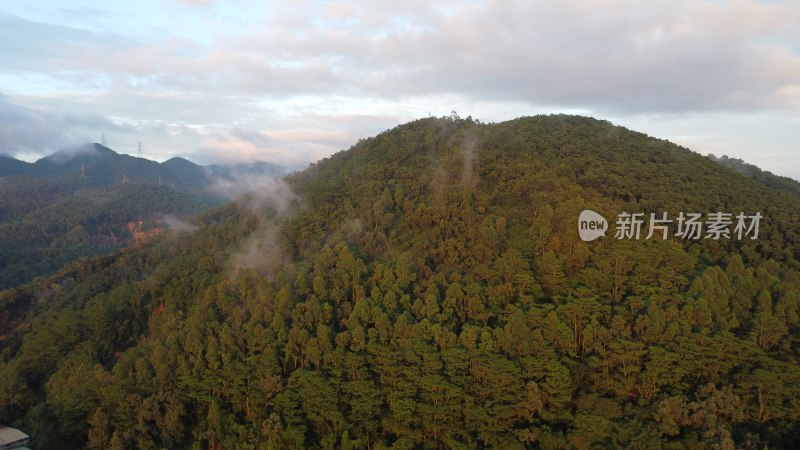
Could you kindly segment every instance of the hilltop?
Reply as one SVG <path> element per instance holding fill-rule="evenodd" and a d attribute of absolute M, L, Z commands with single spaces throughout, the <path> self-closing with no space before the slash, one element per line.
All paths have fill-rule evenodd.
<path fill-rule="evenodd" d="M 229 448 L 266 446 L 272 448 L 696 448 L 701 447 L 794 448 L 800 445 L 800 363 L 796 351 L 800 327 L 800 194 L 737 172 L 680 146 L 595 119 L 560 115 L 527 117 L 492 125 L 455 117 L 417 120 L 383 132 L 235 202 L 206 212 L 194 221 L 195 229 L 166 234 L 116 256 L 84 260 L 67 266 L 54 275 L 0 294 L 0 419 L 32 435 L 35 448 Z M 757 239 L 616 239 L 612 233 L 591 243 L 579 240 L 576 220 L 583 209 L 594 209 L 613 223 L 619 213 L 733 213 L 763 215 Z"/>

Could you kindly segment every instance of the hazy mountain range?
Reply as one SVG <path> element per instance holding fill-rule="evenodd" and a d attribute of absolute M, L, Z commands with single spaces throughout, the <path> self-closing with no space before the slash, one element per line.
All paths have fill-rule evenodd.
<path fill-rule="evenodd" d="M 201 166 L 179 156 L 160 163 L 143 158 L 118 153 L 107 147 L 94 143 L 59 151 L 32 163 L 25 162 L 0 154 L 0 176 L 23 175 L 46 180 L 85 186 L 108 186 L 124 183 L 134 183 L 159 184 L 173 187 L 185 192 L 198 192 L 212 187 L 218 179 L 231 179 L 244 176 L 279 176 L 287 173 L 285 168 L 266 162 L 257 162 L 250 164 L 217 165 Z"/>

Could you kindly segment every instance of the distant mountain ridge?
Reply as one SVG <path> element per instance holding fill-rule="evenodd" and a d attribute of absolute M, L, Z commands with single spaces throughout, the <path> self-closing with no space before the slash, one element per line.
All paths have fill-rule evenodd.
<path fill-rule="evenodd" d="M 287 173 L 286 168 L 267 162 L 259 161 L 251 164 L 217 165 L 202 166 L 179 156 L 161 163 L 149 159 L 122 154 L 100 144 L 94 143 L 55 152 L 32 163 L 18 160 L 6 155 L 0 155 L 0 177 L 12 175 L 22 175 L 52 181 L 97 187 L 128 183 L 137 184 L 143 183 L 170 186 L 182 191 L 193 193 L 211 187 L 218 178 L 235 178 L 239 176 L 280 176 Z"/>

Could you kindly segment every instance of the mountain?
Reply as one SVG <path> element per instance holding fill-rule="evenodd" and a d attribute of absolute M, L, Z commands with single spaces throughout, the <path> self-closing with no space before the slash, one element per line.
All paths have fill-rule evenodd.
<path fill-rule="evenodd" d="M 186 194 L 164 186 L 141 184 L 127 184 L 108 187 L 79 187 L 74 184 L 50 181 L 28 177 L 10 176 L 0 179 L 0 290 L 26 283 L 38 276 L 51 274 L 64 265 L 77 259 L 116 251 L 122 247 L 138 243 L 150 235 L 161 233 L 167 225 L 160 222 L 166 217 L 187 217 L 202 211 L 207 207 Z"/>
<path fill-rule="evenodd" d="M 31 435 L 34 448 L 684 448 L 798 448 L 800 432 L 800 229 L 800 195 L 743 175 L 683 147 L 595 119 L 560 115 L 528 117 L 491 125 L 454 117 L 417 120 L 379 134 L 233 203 L 206 212 L 189 227 L 163 234 L 117 255 L 80 260 L 46 278 L 0 293 L 0 420 Z M 610 221 L 605 237 L 589 242 L 580 239 L 578 217 L 588 208 Z M 642 236 L 624 235 L 633 214 L 646 215 Z M 680 234 L 695 213 L 702 215 L 702 237 Z M 670 227 L 666 239 L 645 237 L 650 224 Z M 732 214 L 728 236 L 711 237 L 725 214 Z M 735 215 L 750 218 L 750 228 L 737 237 Z M 762 217 L 757 237 L 751 217 Z"/>
<path fill-rule="evenodd" d="M 800 182 L 791 178 L 774 175 L 770 172 L 762 170 L 756 166 L 747 163 L 740 159 L 732 158 L 725 155 L 719 157 L 712 154 L 707 156 L 712 160 L 721 164 L 733 170 L 750 178 L 755 179 L 768 186 L 778 189 L 783 189 L 795 193 L 800 194 Z"/>
<path fill-rule="evenodd" d="M 195 191 L 202 190 L 207 184 L 206 180 L 208 173 L 207 169 L 183 158 L 175 157 L 161 163 L 161 166 L 167 170 L 180 186 L 186 186 Z"/>
<path fill-rule="evenodd" d="M 107 147 L 95 143 L 78 146 L 60 151 L 40 159 L 34 163 L 28 163 L 0 155 L 0 177 L 12 175 L 25 175 L 45 180 L 90 187 L 113 186 L 126 183 L 135 184 L 157 184 L 174 187 L 180 191 L 192 194 L 202 194 L 205 198 L 220 178 L 230 180 L 240 177 L 265 177 L 280 176 L 286 174 L 286 168 L 266 162 L 255 162 L 251 164 L 239 164 L 202 166 L 180 157 L 176 157 L 161 163 L 143 158 L 120 154 Z"/>
<path fill-rule="evenodd" d="M 6 155 L 0 154 L 0 177 L 17 174 L 25 174 L 29 169 L 29 163 L 22 161 L 17 160 L 11 157 Z"/>
<path fill-rule="evenodd" d="M 22 166 L 15 160 L 0 160 L 0 173 L 7 175 L 25 175 L 46 180 L 91 187 L 112 186 L 125 183 L 138 184 L 142 183 L 172 185 L 181 190 L 187 191 L 194 186 L 184 184 L 163 165 L 151 160 L 120 154 L 99 144 L 87 144 L 56 152 L 33 163 Z"/>
<path fill-rule="evenodd" d="M 272 177 L 284 172 L 282 168 L 266 163 L 243 166 L 201 166 L 181 158 L 174 158 L 163 163 L 119 154 L 99 144 L 88 144 L 62 150 L 30 164 L 0 155 L 0 290 L 29 282 L 36 276 L 49 275 L 62 266 L 81 257 L 104 254 L 135 243 L 143 236 L 165 230 L 161 219 L 187 218 L 227 199 L 231 187 L 241 182 L 249 186 L 254 178 Z M 224 183 L 225 190 L 218 189 L 219 183 Z"/>

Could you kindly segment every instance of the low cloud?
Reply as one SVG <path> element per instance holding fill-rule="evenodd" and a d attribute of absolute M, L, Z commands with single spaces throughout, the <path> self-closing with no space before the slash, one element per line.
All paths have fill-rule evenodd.
<path fill-rule="evenodd" d="M 479 155 L 477 155 L 480 145 L 479 139 L 472 132 L 466 131 L 461 134 L 460 154 L 462 161 L 462 168 L 460 180 L 463 187 L 472 187 L 478 183 L 474 183 L 474 168 L 476 160 Z"/>
<path fill-rule="evenodd" d="M 225 176 L 219 176 L 209 175 L 213 181 L 209 191 L 229 201 L 237 200 L 246 202 L 248 207 L 258 210 L 271 209 L 278 215 L 283 215 L 288 212 L 297 198 L 288 185 L 280 178 L 276 176 L 266 176 L 249 173 L 245 170 L 234 170 Z"/>
<path fill-rule="evenodd" d="M 230 261 L 233 272 L 243 269 L 255 269 L 268 276 L 275 274 L 291 260 L 281 244 L 281 236 L 280 231 L 286 219 L 292 215 L 300 205 L 299 199 L 281 178 L 269 176 L 258 176 L 243 171 L 239 174 L 233 173 L 229 176 L 217 178 L 211 189 L 214 193 L 230 200 L 236 200 L 256 217 L 255 229 L 247 230 L 247 236 Z"/>
<path fill-rule="evenodd" d="M 126 132 L 130 130 L 129 126 L 117 123 L 103 116 L 92 114 L 73 114 L 41 108 L 29 108 L 12 103 L 8 98 L 0 94 L 0 151 L 7 154 L 32 153 L 58 150 L 67 148 L 67 152 L 92 151 L 82 145 L 89 141 L 97 140 L 101 131 L 117 131 Z M 98 135 L 93 139 L 88 137 Z"/>
<path fill-rule="evenodd" d="M 255 269 L 267 276 L 275 275 L 280 270 L 292 261 L 281 244 L 280 225 L 273 220 L 269 220 L 254 231 L 244 240 L 240 249 L 231 259 L 231 269 L 235 272 L 245 269 Z"/>
<path fill-rule="evenodd" d="M 97 151 L 96 147 L 92 144 L 84 144 L 80 145 L 74 145 L 68 146 L 48 157 L 49 161 L 59 164 L 72 160 L 76 156 L 95 154 Z"/>
<path fill-rule="evenodd" d="M 258 130 L 234 128 L 227 132 L 212 134 L 205 138 L 199 149 L 192 154 L 193 158 L 204 162 L 229 164 L 236 163 L 249 163 L 264 161 L 290 168 L 300 168 L 311 162 L 330 155 L 333 149 L 346 149 L 355 142 L 356 137 L 349 132 L 337 131 L 315 128 L 271 130 Z"/>
<path fill-rule="evenodd" d="M 166 215 L 161 217 L 161 223 L 168 229 L 175 232 L 180 233 L 191 233 L 197 230 L 197 226 L 182 220 L 174 215 Z"/>

